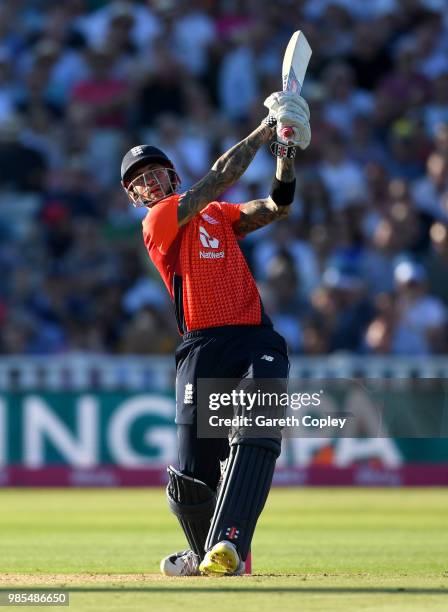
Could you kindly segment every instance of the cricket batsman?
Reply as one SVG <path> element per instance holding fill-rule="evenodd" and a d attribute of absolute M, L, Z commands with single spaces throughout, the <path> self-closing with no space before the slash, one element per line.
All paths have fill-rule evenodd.
<path fill-rule="evenodd" d="M 148 212 L 143 222 L 143 239 L 150 258 L 158 269 L 172 300 L 182 341 L 175 354 L 176 368 L 176 419 L 178 443 L 178 468 L 168 467 L 167 499 L 170 509 L 177 516 L 190 548 L 162 559 L 161 572 L 170 576 L 242 574 L 258 518 L 265 504 L 271 485 L 275 464 L 281 449 L 281 437 L 243 437 L 211 439 L 197 437 L 197 380 L 201 378 L 258 379 L 286 379 L 290 370 L 286 342 L 275 330 L 262 305 L 256 284 L 237 241 L 253 231 L 288 215 L 295 191 L 294 159 L 297 147 L 304 149 L 309 145 L 311 136 L 308 104 L 296 93 L 285 91 L 272 93 L 264 102 L 270 112 L 257 128 L 221 156 L 204 177 L 187 191 L 180 193 L 180 179 L 172 163 L 160 149 L 147 144 L 132 147 L 124 156 L 121 167 L 122 185 L 134 207 L 147 207 Z M 250 164 L 259 148 L 276 135 L 280 137 L 282 125 L 291 127 L 287 143 L 273 142 L 271 148 L 277 157 L 276 171 L 268 197 L 237 205 L 219 201 L 220 195 L 237 182 Z M 221 475 L 221 462 L 227 460 L 226 470 L 218 491 Z"/>

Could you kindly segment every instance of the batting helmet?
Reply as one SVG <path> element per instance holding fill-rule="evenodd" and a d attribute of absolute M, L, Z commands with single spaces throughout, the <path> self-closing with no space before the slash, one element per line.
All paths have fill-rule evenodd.
<path fill-rule="evenodd" d="M 136 146 L 129 150 L 123 158 L 121 166 L 121 173 L 122 185 L 125 190 L 132 205 L 136 207 L 151 206 L 171 194 L 176 192 L 181 182 L 172 162 L 165 153 L 156 147 L 144 144 Z M 143 172 L 140 176 L 136 173 L 138 169 L 153 163 L 162 166 Z M 129 181 L 133 174 L 137 175 Z"/>
<path fill-rule="evenodd" d="M 151 145 L 144 144 L 135 146 L 128 151 L 123 158 L 121 165 L 121 179 L 123 183 L 128 179 L 131 173 L 139 167 L 152 162 L 161 164 L 174 170 L 173 164 L 163 151 Z"/>

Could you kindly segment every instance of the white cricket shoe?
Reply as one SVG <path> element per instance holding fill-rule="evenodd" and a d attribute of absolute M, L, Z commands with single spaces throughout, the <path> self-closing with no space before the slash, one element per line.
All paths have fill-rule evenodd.
<path fill-rule="evenodd" d="M 199 575 L 199 557 L 191 550 L 183 550 L 185 551 L 176 552 L 161 560 L 160 567 L 161 573 L 167 576 L 195 576 Z"/>
<path fill-rule="evenodd" d="M 236 548 L 231 542 L 224 540 L 213 546 L 206 554 L 203 560 L 199 565 L 199 569 L 202 574 L 211 575 L 240 575 L 244 574 L 245 568 L 245 564 L 240 558 Z"/>

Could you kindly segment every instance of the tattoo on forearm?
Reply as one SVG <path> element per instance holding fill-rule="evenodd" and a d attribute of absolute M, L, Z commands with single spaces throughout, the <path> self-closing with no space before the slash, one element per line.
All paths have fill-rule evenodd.
<path fill-rule="evenodd" d="M 207 206 L 209 202 L 213 201 L 240 178 L 253 159 L 260 146 L 269 140 L 272 132 L 268 126 L 260 125 L 248 137 L 235 145 L 219 158 L 205 177 L 197 183 L 181 197 L 178 209 L 178 219 L 179 225 L 185 224 L 196 214 Z"/>
<path fill-rule="evenodd" d="M 219 188 L 223 190 L 231 186 L 240 178 L 251 162 L 261 145 L 268 141 L 272 131 L 266 126 L 260 126 L 255 130 L 245 139 L 235 145 L 220 157 L 214 164 L 213 169 L 219 173 L 219 178 L 218 182 Z"/>
<path fill-rule="evenodd" d="M 274 221 L 286 218 L 289 213 L 289 206 L 277 206 L 270 198 L 251 201 L 245 204 L 241 208 L 241 216 L 236 229 L 237 233 L 244 234 L 254 231 Z M 294 180 L 295 175 L 294 160 L 286 158 L 277 158 L 276 178 L 284 182 L 290 182 Z"/>
<path fill-rule="evenodd" d="M 236 233 L 243 235 L 249 233 L 267 225 L 272 222 L 277 220 L 286 218 L 289 213 L 289 207 L 278 207 L 271 199 L 259 199 L 247 203 L 242 206 L 240 219 L 236 227 Z"/>

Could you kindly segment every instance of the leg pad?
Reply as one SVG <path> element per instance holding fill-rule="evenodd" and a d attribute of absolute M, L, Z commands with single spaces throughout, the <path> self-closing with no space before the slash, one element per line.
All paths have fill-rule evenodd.
<path fill-rule="evenodd" d="M 191 549 L 202 559 L 205 551 L 205 543 L 210 526 L 210 521 L 213 515 L 216 503 L 216 494 L 210 487 L 201 481 L 183 474 L 170 465 L 167 469 L 169 481 L 166 492 L 170 509 L 177 517 L 186 537 Z"/>
<path fill-rule="evenodd" d="M 280 440 L 272 439 L 253 438 L 241 440 L 236 444 L 232 445 L 226 470 L 220 490 L 215 513 L 213 517 L 205 546 L 208 550 L 221 540 L 229 540 L 236 546 L 242 560 L 246 560 L 257 521 L 264 507 L 271 486 L 276 460 L 280 453 L 281 444 Z"/>

